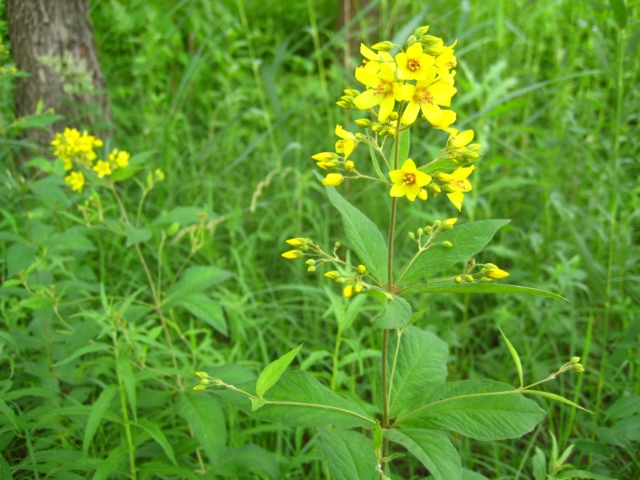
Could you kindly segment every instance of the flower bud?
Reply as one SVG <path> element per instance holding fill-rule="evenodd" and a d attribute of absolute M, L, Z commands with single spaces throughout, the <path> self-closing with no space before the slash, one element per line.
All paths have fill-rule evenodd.
<path fill-rule="evenodd" d="M 453 244 L 449 241 L 444 241 L 443 244 L 444 247 L 447 248 L 452 248 L 453 246 Z"/>
<path fill-rule="evenodd" d="M 442 183 L 449 183 L 455 180 L 455 179 L 452 175 L 442 172 L 437 172 L 434 176 L 434 178 L 438 181 Z"/>
<path fill-rule="evenodd" d="M 337 241 L 336 243 L 335 241 L 334 248 L 335 250 L 339 249 L 342 245 L 343 244 L 339 241 Z"/>
<path fill-rule="evenodd" d="M 418 193 L 418 198 L 423 201 L 426 201 L 428 198 L 428 193 L 426 189 L 422 188 L 421 188 Z"/>
<path fill-rule="evenodd" d="M 457 221 L 457 218 L 450 218 L 443 221 L 442 226 L 442 230 L 445 231 L 451 229 Z"/>
<path fill-rule="evenodd" d="M 443 185 L 442 186 L 442 190 L 447 193 L 453 193 L 457 191 L 458 191 L 456 187 L 451 184 L 445 184 Z"/>
<path fill-rule="evenodd" d="M 207 373 L 205 372 L 196 372 L 196 374 L 199 378 L 203 379 L 207 379 L 209 377 Z"/>
<path fill-rule="evenodd" d="M 391 112 L 389 115 L 389 120 L 394 121 L 396 121 L 397 120 L 399 116 L 397 112 Z"/>
<path fill-rule="evenodd" d="M 354 292 L 354 288 L 352 285 L 348 285 L 344 287 L 343 291 L 343 295 L 344 297 L 349 298 L 353 296 Z"/>
<path fill-rule="evenodd" d="M 339 164 L 340 163 L 336 160 L 331 160 L 333 161 L 325 162 L 323 163 L 329 168 L 334 168 L 338 166 Z"/>
<path fill-rule="evenodd" d="M 336 159 L 340 157 L 335 153 L 331 152 L 323 152 L 312 156 L 311 158 L 318 162 L 327 162 Z"/>
<path fill-rule="evenodd" d="M 327 187 L 333 187 L 341 185 L 344 181 L 344 176 L 341 174 L 334 173 L 330 173 L 322 180 L 322 184 Z"/>
<path fill-rule="evenodd" d="M 430 225 L 428 225 L 424 227 L 424 232 L 427 234 L 431 234 L 433 227 Z"/>
<path fill-rule="evenodd" d="M 303 256 L 303 252 L 300 250 L 292 250 L 282 254 L 281 256 L 287 259 L 291 259 L 292 260 L 300 258 Z"/>
<path fill-rule="evenodd" d="M 425 35 L 428 31 L 429 30 L 429 26 L 423 26 L 419 27 L 414 31 L 414 35 L 417 37 L 421 37 Z"/>
<path fill-rule="evenodd" d="M 198 391 L 202 391 L 206 389 L 207 388 L 203 385 L 197 385 L 193 387 L 193 390 Z"/>
<path fill-rule="evenodd" d="M 373 124 L 372 123 L 369 119 L 363 118 L 361 119 L 360 119 L 355 120 L 355 123 L 359 126 L 363 128 L 367 128 L 371 126 Z"/>
<path fill-rule="evenodd" d="M 386 133 L 387 136 L 394 138 L 396 137 L 397 132 L 396 128 L 393 127 L 389 127 L 387 132 Z"/>
<path fill-rule="evenodd" d="M 358 90 L 354 89 L 346 89 L 342 91 L 347 95 L 354 97 L 355 97 L 361 94 L 360 93 Z"/>
<path fill-rule="evenodd" d="M 308 260 L 304 263 L 309 266 L 314 266 L 315 264 L 315 260 L 311 259 Z"/>
<path fill-rule="evenodd" d="M 465 275 L 464 278 L 465 281 L 469 283 L 472 283 L 474 280 L 473 276 L 469 275 Z"/>
<path fill-rule="evenodd" d="M 441 220 L 436 220 L 433 225 L 434 228 L 439 228 L 441 225 L 442 224 Z"/>
<path fill-rule="evenodd" d="M 510 275 L 509 273 L 496 267 L 497 268 L 488 268 L 485 274 L 485 275 L 491 279 L 499 279 L 504 278 Z"/>
<path fill-rule="evenodd" d="M 286 240 L 286 243 L 295 247 L 306 245 L 307 241 L 303 238 L 297 237 L 299 238 L 294 238 Z"/>
<path fill-rule="evenodd" d="M 459 275 L 458 275 L 454 277 L 454 281 L 456 284 L 460 284 L 462 281 L 462 277 Z"/>
<path fill-rule="evenodd" d="M 416 35 L 410 35 L 407 40 L 407 46 L 409 46 L 418 41 Z"/>
<path fill-rule="evenodd" d="M 336 283 L 340 284 L 344 284 L 346 280 L 345 279 L 345 278 L 340 277 L 335 280 Z"/>
<path fill-rule="evenodd" d="M 383 127 L 382 123 L 376 122 L 372 124 L 372 127 L 371 127 L 374 132 L 376 132 L 380 131 Z"/>
<path fill-rule="evenodd" d="M 324 273 L 324 276 L 331 279 L 335 280 L 340 277 L 340 273 L 337 271 L 331 271 Z"/>
<path fill-rule="evenodd" d="M 310 266 L 307 270 L 307 272 L 314 272 L 316 271 L 316 267 L 314 266 Z"/>
<path fill-rule="evenodd" d="M 485 276 L 480 279 L 480 282 L 487 283 L 491 282 L 492 280 L 492 279 L 486 276 Z"/>
<path fill-rule="evenodd" d="M 424 234 L 424 230 L 421 228 L 420 228 L 417 230 L 418 236 L 422 236 Z"/>
<path fill-rule="evenodd" d="M 579 373 L 581 373 L 585 371 L 585 370 L 584 366 L 578 363 L 574 365 L 574 370 Z"/>
<path fill-rule="evenodd" d="M 415 236 L 414 232 L 410 231 L 409 233 L 408 231 L 408 236 L 410 239 L 415 240 Z"/>
<path fill-rule="evenodd" d="M 441 192 L 441 190 L 440 186 L 432 182 L 428 184 L 427 188 L 431 191 L 434 196 L 438 196 L 436 195 Z"/>
<path fill-rule="evenodd" d="M 336 102 L 336 106 L 337 105 L 342 108 L 348 110 L 352 108 L 353 104 L 351 103 L 346 102 L 343 100 L 339 100 L 341 101 Z"/>
<path fill-rule="evenodd" d="M 383 136 L 384 136 L 388 135 L 390 128 L 391 127 L 385 126 L 379 130 L 379 134 Z"/>
<path fill-rule="evenodd" d="M 393 301 L 395 300 L 393 296 L 393 295 L 389 294 L 391 293 L 385 292 L 386 297 L 388 301 Z"/>
<path fill-rule="evenodd" d="M 345 171 L 348 172 L 349 172 L 355 169 L 355 164 L 353 161 L 349 160 L 345 162 L 344 167 Z"/>
<path fill-rule="evenodd" d="M 373 50 L 380 51 L 388 52 L 389 51 L 393 48 L 393 43 L 389 41 L 382 41 L 384 42 L 379 42 L 375 44 L 371 47 Z"/>
<path fill-rule="evenodd" d="M 346 102 L 347 103 L 352 104 L 354 99 L 354 97 L 349 95 L 346 95 L 341 97 L 341 100 Z"/>
<path fill-rule="evenodd" d="M 574 364 L 578 364 L 580 360 L 580 357 L 576 356 L 575 356 L 570 359 L 570 363 Z"/>
<path fill-rule="evenodd" d="M 366 273 L 367 269 L 365 265 L 360 264 L 357 268 L 357 272 L 359 275 L 363 275 Z"/>
<path fill-rule="evenodd" d="M 354 289 L 356 293 L 360 293 L 361 292 L 363 288 L 361 284 L 360 285 L 359 283 L 354 286 Z"/>

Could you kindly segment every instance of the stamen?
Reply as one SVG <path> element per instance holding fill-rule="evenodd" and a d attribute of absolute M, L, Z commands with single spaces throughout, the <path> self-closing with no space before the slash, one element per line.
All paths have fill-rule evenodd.
<path fill-rule="evenodd" d="M 408 173 L 404 175 L 403 179 L 403 183 L 406 185 L 411 185 L 415 184 L 415 175 L 411 173 Z"/>
<path fill-rule="evenodd" d="M 419 70 L 420 66 L 420 64 L 418 60 L 414 59 L 409 59 L 407 63 L 407 65 L 408 69 L 415 72 L 415 71 Z"/>

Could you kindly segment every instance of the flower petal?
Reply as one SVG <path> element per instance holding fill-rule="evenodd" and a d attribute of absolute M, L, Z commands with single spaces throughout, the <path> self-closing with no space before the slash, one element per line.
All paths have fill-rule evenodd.
<path fill-rule="evenodd" d="M 420 107 L 418 102 L 411 101 L 406 104 L 401 120 L 402 124 L 409 124 L 413 123 L 416 119 L 419 111 L 420 111 Z"/>
<path fill-rule="evenodd" d="M 378 76 L 362 68 L 356 68 L 355 75 L 356 79 L 361 83 L 367 86 L 371 87 L 380 85 L 382 82 Z"/>
<path fill-rule="evenodd" d="M 447 196 L 453 205 L 461 212 L 461 208 L 464 197 L 464 194 L 461 192 L 455 192 L 451 193 L 447 193 Z"/>
<path fill-rule="evenodd" d="M 383 99 L 380 103 L 380 108 L 378 114 L 378 122 L 385 123 L 393 109 L 395 105 L 395 100 L 393 96 L 394 95 L 386 94 Z"/>
<path fill-rule="evenodd" d="M 376 95 L 375 90 L 369 89 L 359 95 L 353 100 L 354 104 L 358 109 L 363 110 L 368 110 L 379 104 L 382 100 L 384 96 Z"/>
<path fill-rule="evenodd" d="M 406 187 L 406 195 L 409 200 L 413 202 L 417 197 L 420 190 L 420 188 L 417 184 L 413 184 Z"/>
<path fill-rule="evenodd" d="M 390 191 L 390 196 L 393 197 L 400 197 L 405 196 L 406 192 L 406 185 L 402 183 L 395 183 L 392 187 Z"/>
<path fill-rule="evenodd" d="M 404 173 L 402 169 L 398 169 L 396 170 L 391 170 L 389 173 L 390 179 L 391 177 L 392 182 L 397 183 L 403 183 Z"/>
<path fill-rule="evenodd" d="M 405 174 L 408 173 L 412 173 L 414 174 L 418 171 L 414 162 L 414 161 L 410 158 L 406 160 L 402 166 L 402 170 Z"/>
<path fill-rule="evenodd" d="M 360 52 L 363 56 L 369 60 L 379 60 L 379 58 L 377 54 L 369 48 L 363 44 L 361 42 L 360 48 Z"/>
<path fill-rule="evenodd" d="M 420 187 L 426 186 L 427 185 L 431 182 L 432 178 L 431 176 L 423 172 L 418 170 L 415 174 L 416 180 L 416 184 Z"/>

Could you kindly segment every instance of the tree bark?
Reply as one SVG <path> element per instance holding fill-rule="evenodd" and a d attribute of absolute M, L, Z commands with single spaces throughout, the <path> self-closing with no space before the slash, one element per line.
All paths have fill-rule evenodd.
<path fill-rule="evenodd" d="M 31 76 L 18 78 L 15 93 L 16 116 L 34 115 L 38 102 L 42 100 L 44 109 L 53 108 L 56 113 L 64 115 L 65 119 L 52 126 L 57 131 L 66 126 L 77 126 L 110 120 L 110 108 L 105 79 L 101 71 L 93 35 L 93 26 L 89 16 L 88 0 L 6 0 L 6 8 L 13 59 L 18 69 L 27 73 Z M 28 136 L 43 146 L 51 141 L 51 133 L 40 130 L 29 130 Z"/>

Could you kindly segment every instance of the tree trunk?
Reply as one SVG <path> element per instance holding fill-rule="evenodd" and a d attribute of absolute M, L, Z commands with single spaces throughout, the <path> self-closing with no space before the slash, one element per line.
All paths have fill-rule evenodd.
<path fill-rule="evenodd" d="M 31 76 L 18 78 L 15 93 L 16 115 L 21 116 L 33 115 L 36 111 L 38 102 L 42 100 L 44 109 L 53 108 L 56 113 L 64 115 L 65 119 L 54 125 L 56 132 L 69 125 L 80 126 L 110 119 L 109 102 L 105 80 L 101 71 L 93 36 L 93 26 L 89 16 L 88 0 L 6 0 L 7 18 L 13 58 L 18 70 L 28 72 Z M 29 130 L 28 136 L 43 146 L 51 141 L 51 133 L 40 130 Z"/>

